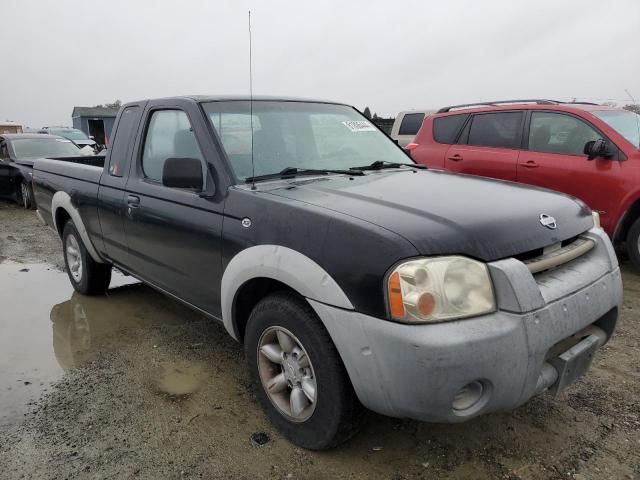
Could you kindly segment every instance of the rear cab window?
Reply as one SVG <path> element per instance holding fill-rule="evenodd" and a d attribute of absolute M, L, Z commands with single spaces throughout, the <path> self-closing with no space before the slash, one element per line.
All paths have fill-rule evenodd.
<path fill-rule="evenodd" d="M 110 155 L 110 162 L 108 171 L 111 176 L 122 177 L 129 164 L 129 160 L 130 144 L 135 136 L 137 126 L 139 118 L 138 114 L 140 107 L 136 105 L 124 108 L 120 118 L 112 145 L 112 149 Z M 114 141 L 116 137 L 119 141 Z"/>
<path fill-rule="evenodd" d="M 399 128 L 398 135 L 411 135 L 415 136 L 420 128 L 424 119 L 425 115 L 424 113 L 408 113 L 410 114 L 405 114 L 403 118 Z"/>

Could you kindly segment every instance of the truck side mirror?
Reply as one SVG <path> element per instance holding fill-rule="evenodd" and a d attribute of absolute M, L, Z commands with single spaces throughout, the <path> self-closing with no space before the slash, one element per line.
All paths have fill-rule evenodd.
<path fill-rule="evenodd" d="M 203 187 L 203 178 L 202 163 L 199 159 L 193 158 L 183 157 L 181 158 L 167 158 L 164 163 L 162 178 L 162 184 L 168 187 L 175 188 L 190 189 L 196 191 L 202 191 Z"/>
<path fill-rule="evenodd" d="M 590 141 L 585 144 L 583 153 L 587 155 L 587 160 L 593 160 L 598 157 L 609 158 L 613 157 L 609 144 L 605 139 L 599 139 L 594 141 Z"/>

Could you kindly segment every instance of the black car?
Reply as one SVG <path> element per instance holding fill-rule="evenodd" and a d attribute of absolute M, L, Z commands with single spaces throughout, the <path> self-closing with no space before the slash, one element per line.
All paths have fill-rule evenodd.
<path fill-rule="evenodd" d="M 7 197 L 14 199 L 28 209 L 36 208 L 31 184 L 34 159 L 46 157 L 79 156 L 79 149 L 74 143 L 65 138 L 53 135 L 43 134 L 1 134 L 0 139 L 0 196 Z"/>
<path fill-rule="evenodd" d="M 97 143 L 93 138 L 88 136 L 82 131 L 78 129 L 66 127 L 45 127 L 39 132 L 53 135 L 57 135 L 72 141 L 80 148 L 87 146 L 91 146 L 95 151 L 99 150 Z"/>

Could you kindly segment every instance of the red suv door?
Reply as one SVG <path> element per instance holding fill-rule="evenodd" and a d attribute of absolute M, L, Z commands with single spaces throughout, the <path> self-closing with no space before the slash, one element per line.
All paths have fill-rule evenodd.
<path fill-rule="evenodd" d="M 472 115 L 460 136 L 457 144 L 450 147 L 445 155 L 444 168 L 449 171 L 515 181 L 517 176 L 517 164 L 521 142 L 521 135 L 524 118 L 524 111 L 503 111 L 488 113 L 479 113 Z"/>
<path fill-rule="evenodd" d="M 618 191 L 619 177 L 623 174 L 620 160 L 600 158 L 589 161 L 584 153 L 585 144 L 589 141 L 605 138 L 595 127 L 579 117 L 566 113 L 535 110 L 531 112 L 526 144 L 528 148 L 520 154 L 517 169 L 517 181 L 524 183 L 540 186 L 572 195 L 581 199 L 592 209 L 600 212 L 602 226 L 610 234 L 615 227 L 616 216 L 621 198 L 614 193 Z"/>

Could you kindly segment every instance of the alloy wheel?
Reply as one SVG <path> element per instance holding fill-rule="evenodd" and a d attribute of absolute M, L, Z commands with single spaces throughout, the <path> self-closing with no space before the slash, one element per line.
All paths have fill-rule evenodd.
<path fill-rule="evenodd" d="M 263 387 L 269 399 L 282 415 L 294 422 L 303 422 L 313 415 L 317 402 L 317 382 L 315 372 L 309 355 L 299 339 L 288 330 L 279 326 L 273 326 L 264 331 L 258 343 L 257 357 L 259 376 Z"/>
<path fill-rule="evenodd" d="M 25 209 L 28 209 L 29 207 L 30 200 L 28 188 L 24 182 L 22 182 L 20 186 L 21 188 L 21 192 L 22 202 Z"/>
<path fill-rule="evenodd" d="M 76 282 L 80 282 L 82 278 L 83 270 L 82 258 L 78 242 L 74 235 L 68 235 L 66 240 L 65 251 L 68 267 L 73 278 Z"/>

